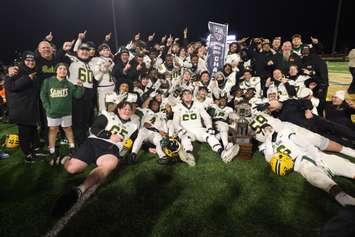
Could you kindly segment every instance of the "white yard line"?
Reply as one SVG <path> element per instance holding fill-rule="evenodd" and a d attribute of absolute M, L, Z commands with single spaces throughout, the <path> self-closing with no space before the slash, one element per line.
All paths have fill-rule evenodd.
<path fill-rule="evenodd" d="M 75 203 L 73 207 L 60 219 L 58 221 L 53 227 L 45 236 L 46 237 L 53 237 L 57 236 L 60 232 L 60 231 L 64 229 L 64 228 L 68 223 L 73 216 L 80 210 L 85 202 L 96 190 L 99 185 L 95 185 L 88 190 L 77 203 Z"/>

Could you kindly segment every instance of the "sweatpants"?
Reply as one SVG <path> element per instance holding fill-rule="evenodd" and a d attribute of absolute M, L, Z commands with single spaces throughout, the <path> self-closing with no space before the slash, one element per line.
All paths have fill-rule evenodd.
<path fill-rule="evenodd" d="M 37 126 L 33 125 L 25 125 L 17 124 L 19 133 L 19 139 L 20 147 L 23 152 L 26 156 L 32 153 L 35 148 L 39 148 L 40 144 L 39 142 L 39 138 L 37 128 Z"/>

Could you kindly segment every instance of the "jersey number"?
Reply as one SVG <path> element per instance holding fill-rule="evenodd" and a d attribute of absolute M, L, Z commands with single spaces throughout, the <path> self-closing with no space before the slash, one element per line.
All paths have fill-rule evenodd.
<path fill-rule="evenodd" d="M 193 113 L 191 114 L 185 114 L 182 116 L 182 120 L 185 121 L 189 120 L 193 120 L 197 119 L 197 114 Z"/>
<path fill-rule="evenodd" d="M 93 79 L 93 75 L 92 71 L 84 68 L 79 68 L 79 72 L 78 74 L 79 80 L 83 82 L 83 83 L 87 82 L 88 83 L 92 83 Z"/>
<path fill-rule="evenodd" d="M 260 133 L 262 130 L 263 125 L 268 123 L 267 122 L 268 120 L 264 117 L 262 115 L 258 115 L 252 122 L 250 125 L 250 126 L 255 132 L 256 133 Z"/>
<path fill-rule="evenodd" d="M 117 126 L 113 126 L 110 131 L 112 132 L 110 133 L 117 134 L 121 135 L 124 139 L 128 133 L 128 131 Z"/>

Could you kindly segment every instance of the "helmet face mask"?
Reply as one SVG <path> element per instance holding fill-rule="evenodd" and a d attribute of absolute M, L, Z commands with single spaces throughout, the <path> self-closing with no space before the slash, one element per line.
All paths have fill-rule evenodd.
<path fill-rule="evenodd" d="M 284 176 L 292 172 L 294 167 L 294 162 L 290 156 L 286 154 L 282 153 L 276 153 L 272 158 L 270 161 L 271 170 L 276 174 L 280 176 Z"/>
<path fill-rule="evenodd" d="M 162 149 L 166 156 L 170 158 L 174 158 L 178 156 L 178 152 L 179 152 L 181 146 L 179 141 L 177 139 L 173 138 L 163 138 L 161 141 L 161 145 Z"/>

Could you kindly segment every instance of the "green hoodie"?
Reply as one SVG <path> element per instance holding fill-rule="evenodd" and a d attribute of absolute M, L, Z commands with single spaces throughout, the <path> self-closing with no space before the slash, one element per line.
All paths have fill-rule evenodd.
<path fill-rule="evenodd" d="M 80 87 L 73 84 L 66 79 L 60 80 L 55 76 L 54 76 L 47 79 L 45 79 L 42 85 L 40 97 L 44 108 L 46 111 L 48 117 L 53 118 L 60 118 L 64 116 L 68 116 L 72 114 L 72 97 L 78 98 L 82 97 L 84 93 L 84 88 Z"/>

